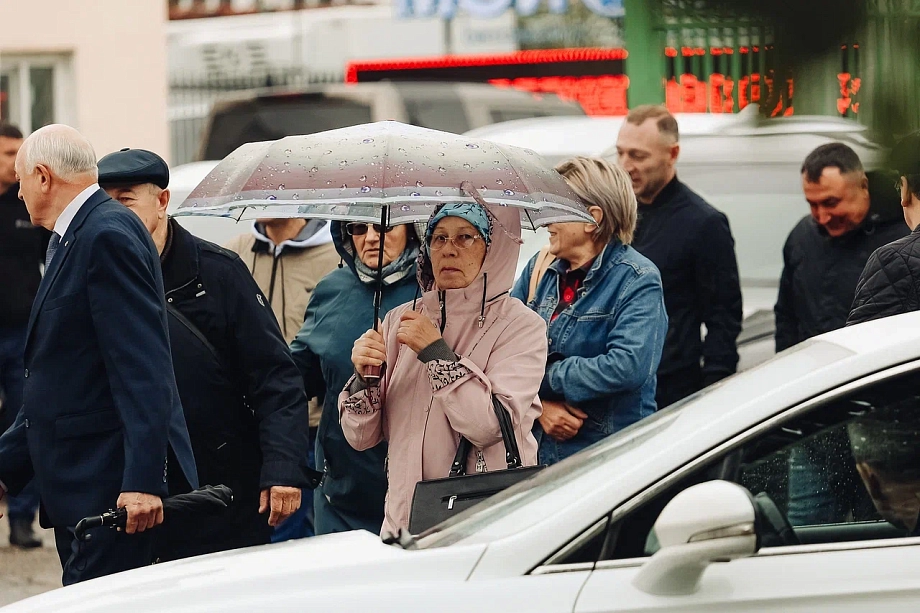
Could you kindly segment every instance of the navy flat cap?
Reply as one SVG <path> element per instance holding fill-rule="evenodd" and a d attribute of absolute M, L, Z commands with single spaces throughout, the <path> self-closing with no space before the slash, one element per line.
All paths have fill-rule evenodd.
<path fill-rule="evenodd" d="M 99 183 L 102 187 L 116 185 L 135 185 L 147 183 L 151 183 L 162 189 L 166 189 L 169 182 L 169 168 L 165 161 L 158 155 L 148 150 L 124 148 L 119 151 L 111 153 L 105 156 L 98 162 Z"/>

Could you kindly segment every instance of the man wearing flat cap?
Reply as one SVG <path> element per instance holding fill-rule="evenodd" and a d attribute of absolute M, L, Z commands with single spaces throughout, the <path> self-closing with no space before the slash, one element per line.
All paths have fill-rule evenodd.
<path fill-rule="evenodd" d="M 99 184 L 112 197 L 136 213 L 150 232 L 160 256 L 168 312 L 169 334 L 175 374 L 202 485 L 227 484 L 234 492 L 234 504 L 224 515 L 192 524 L 181 518 L 164 521 L 159 558 L 163 561 L 270 542 L 272 528 L 294 513 L 301 505 L 301 487 L 313 487 L 318 479 L 306 464 L 308 441 L 308 408 L 302 380 L 268 303 L 238 255 L 194 236 L 167 215 L 169 172 L 164 160 L 152 152 L 140 149 L 122 149 L 99 160 Z M 175 493 L 188 487 L 178 481 L 169 485 Z M 270 511 L 268 519 L 259 515 Z"/>
<path fill-rule="evenodd" d="M 897 172 L 898 180 L 895 188 L 899 194 L 905 221 L 912 233 L 879 248 L 870 256 L 859 280 L 853 305 L 847 321 L 847 326 L 893 315 L 920 310 L 920 132 L 916 132 L 899 141 L 890 154 L 890 164 Z"/>

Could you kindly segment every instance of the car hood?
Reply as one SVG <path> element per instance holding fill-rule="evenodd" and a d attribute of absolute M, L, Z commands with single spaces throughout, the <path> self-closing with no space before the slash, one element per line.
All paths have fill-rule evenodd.
<path fill-rule="evenodd" d="M 132 613 L 209 611 L 296 610 L 311 611 L 338 610 L 336 604 L 358 592 L 391 591 L 410 581 L 414 585 L 426 582 L 461 582 L 467 579 L 484 550 L 485 546 L 467 546 L 409 551 L 382 543 L 379 537 L 363 530 L 226 552 L 157 565 L 113 575 L 45 593 L 2 608 L 3 613 L 47 612 L 66 613 L 109 613 L 120 610 Z"/>

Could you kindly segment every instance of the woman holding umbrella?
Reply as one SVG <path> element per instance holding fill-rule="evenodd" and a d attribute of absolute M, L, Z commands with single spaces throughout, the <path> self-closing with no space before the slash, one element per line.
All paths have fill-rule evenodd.
<path fill-rule="evenodd" d="M 303 374 L 307 396 L 325 398 L 316 441 L 316 467 L 325 470 L 324 483 L 314 491 L 314 526 L 316 534 L 362 529 L 380 533 L 387 484 L 384 465 L 387 452 L 386 442 L 370 445 L 363 451 L 354 450 L 346 440 L 339 422 L 337 396 L 355 370 L 351 362 L 351 346 L 372 320 L 381 240 L 381 226 L 377 224 L 332 222 L 331 227 L 335 247 L 346 265 L 324 277 L 316 287 L 307 308 L 305 322 L 291 346 L 292 354 Z M 410 301 L 417 295 L 416 264 L 420 243 L 413 225 L 405 224 L 387 228 L 384 242 L 381 309 L 384 313 L 396 306 Z"/>
<path fill-rule="evenodd" d="M 492 403 L 493 395 L 510 414 L 524 465 L 535 465 L 537 446 L 530 429 L 542 410 L 537 396 L 548 353 L 544 320 L 510 295 L 520 243 L 521 219 L 515 208 L 451 202 L 436 209 L 427 225 L 419 267 L 419 280 L 424 292 L 419 304 L 410 303 L 389 311 L 379 331 L 368 330 L 355 342 L 351 358 L 356 373 L 338 399 L 344 437 L 357 450 L 369 449 L 388 441 L 388 486 L 383 533 L 408 527 L 413 492 L 417 481 L 447 477 L 462 435 L 475 447 L 468 459 L 467 474 L 505 468 L 505 449 Z M 380 379 L 361 376 L 378 367 L 383 367 Z"/>

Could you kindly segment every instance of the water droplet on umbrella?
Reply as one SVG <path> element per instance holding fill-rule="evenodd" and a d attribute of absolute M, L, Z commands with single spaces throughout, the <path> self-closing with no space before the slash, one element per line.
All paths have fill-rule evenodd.
<path fill-rule="evenodd" d="M 372 189 L 368 186 L 364 186 L 359 190 L 363 193 L 369 193 L 371 190 Z"/>
<path fill-rule="evenodd" d="M 511 196 L 515 195 L 515 192 L 509 189 L 505 189 L 503 193 L 507 196 Z"/>
<path fill-rule="evenodd" d="M 441 173 L 446 173 L 447 171 L 447 169 L 442 166 L 438 168 L 438 171 Z"/>
<path fill-rule="evenodd" d="M 341 189 L 347 189 L 347 184 L 342 184 Z"/>
<path fill-rule="evenodd" d="M 423 187 L 423 183 L 421 181 L 417 181 L 416 184 L 416 186 L 420 188 Z"/>
<path fill-rule="evenodd" d="M 372 138 L 366 138 L 362 140 L 362 143 L 368 144 L 374 142 L 374 139 Z"/>
<path fill-rule="evenodd" d="M 339 163 L 340 166 L 345 166 L 347 165 L 347 161 L 345 160 L 341 160 Z"/>
<path fill-rule="evenodd" d="M 468 163 L 464 163 L 463 166 L 464 169 L 468 170 L 472 169 L 472 166 Z"/>
<path fill-rule="evenodd" d="M 440 197 L 441 196 L 443 195 L 443 192 L 440 190 L 436 190 L 435 195 Z"/>
<path fill-rule="evenodd" d="M 289 156 L 292 154 L 292 150 L 290 149 L 286 149 L 285 152 L 286 155 Z"/>
<path fill-rule="evenodd" d="M 290 166 L 290 162 L 284 162 L 284 166 L 286 166 L 286 167 Z"/>
<path fill-rule="evenodd" d="M 326 185 L 331 185 L 332 183 L 332 181 L 331 180 L 327 180 L 326 183 Z"/>
<path fill-rule="evenodd" d="M 503 185 L 503 180 L 501 179 L 496 179 L 496 183 L 499 185 Z"/>
<path fill-rule="evenodd" d="M 332 150 L 326 150 L 325 153 L 327 155 L 332 154 Z"/>
<path fill-rule="evenodd" d="M 413 197 L 418 197 L 422 195 L 418 192 L 413 192 L 409 194 Z"/>
<path fill-rule="evenodd" d="M 406 212 L 411 211 L 411 206 L 407 204 L 403 204 L 400 208 L 402 211 Z"/>
<path fill-rule="evenodd" d="M 445 141 L 441 141 L 440 145 L 445 147 L 448 146 L 448 143 Z"/>
<path fill-rule="evenodd" d="M 318 168 L 315 166 L 313 166 L 310 170 L 311 173 L 315 173 L 318 172 Z"/>
<path fill-rule="evenodd" d="M 399 150 L 398 151 L 402 153 L 406 153 L 406 149 L 401 147 L 397 149 Z"/>
<path fill-rule="evenodd" d="M 274 194 L 267 196 L 266 200 L 270 200 L 272 201 L 277 200 L 277 198 Z"/>
<path fill-rule="evenodd" d="M 283 190 L 286 189 L 285 184 L 280 184 L 278 187 L 279 190 Z"/>
<path fill-rule="evenodd" d="M 468 143 L 467 145 L 466 143 L 466 148 L 471 149 L 477 149 L 480 147 L 476 144 L 472 143 Z"/>
<path fill-rule="evenodd" d="M 447 155 L 443 152 L 438 152 L 438 156 L 443 157 L 444 157 Z"/>
<path fill-rule="evenodd" d="M 294 200 L 298 200 L 299 198 L 299 194 L 295 193 L 290 197 Z"/>
<path fill-rule="evenodd" d="M 367 176 L 366 175 L 362 175 L 360 178 L 361 181 L 365 181 L 367 180 Z"/>

